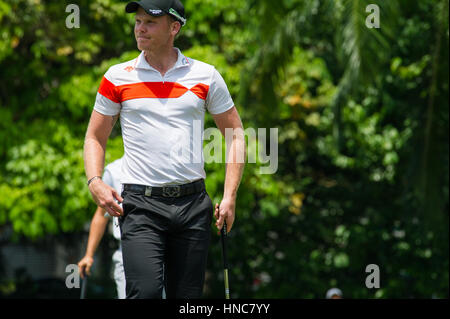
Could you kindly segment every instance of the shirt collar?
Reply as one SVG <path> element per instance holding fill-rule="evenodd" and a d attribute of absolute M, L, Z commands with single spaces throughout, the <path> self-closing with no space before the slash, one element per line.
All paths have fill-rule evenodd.
<path fill-rule="evenodd" d="M 178 55 L 177 60 L 175 64 L 170 70 L 175 69 L 181 67 L 189 66 L 190 64 L 190 60 L 182 54 L 180 50 L 179 49 L 175 47 L 177 51 Z M 141 51 L 140 55 L 137 58 L 135 68 L 139 68 L 144 69 L 153 70 L 157 71 L 155 69 L 149 65 L 145 58 L 144 51 Z"/>

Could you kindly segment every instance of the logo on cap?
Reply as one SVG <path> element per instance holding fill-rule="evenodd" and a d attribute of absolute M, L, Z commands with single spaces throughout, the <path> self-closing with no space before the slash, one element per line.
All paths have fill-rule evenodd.
<path fill-rule="evenodd" d="M 150 13 L 155 15 L 163 13 L 162 12 L 162 10 L 156 9 L 158 10 L 149 9 L 149 11 Z"/>

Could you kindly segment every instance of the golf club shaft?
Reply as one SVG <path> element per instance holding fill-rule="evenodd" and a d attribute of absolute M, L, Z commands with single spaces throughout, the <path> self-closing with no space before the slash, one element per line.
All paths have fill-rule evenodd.
<path fill-rule="evenodd" d="M 228 267 L 227 252 L 226 245 L 227 229 L 227 225 L 225 220 L 224 224 L 221 230 L 221 234 L 222 250 L 223 254 L 224 270 L 224 277 L 225 291 L 225 295 L 226 299 L 230 299 L 229 287 L 228 274 Z"/>

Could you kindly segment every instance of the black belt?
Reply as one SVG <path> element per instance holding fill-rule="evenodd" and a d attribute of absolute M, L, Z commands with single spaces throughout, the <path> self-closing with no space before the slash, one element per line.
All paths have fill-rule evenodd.
<path fill-rule="evenodd" d="M 204 178 L 199 180 L 191 183 L 180 185 L 175 185 L 160 187 L 155 187 L 142 185 L 132 184 L 123 184 L 123 190 L 134 193 L 141 194 L 147 196 L 152 196 L 175 197 L 180 197 L 185 196 L 203 191 L 205 189 Z"/>

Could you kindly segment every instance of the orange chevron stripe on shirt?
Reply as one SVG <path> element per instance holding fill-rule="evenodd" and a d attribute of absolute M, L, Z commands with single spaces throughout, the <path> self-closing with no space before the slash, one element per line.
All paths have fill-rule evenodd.
<path fill-rule="evenodd" d="M 116 86 L 104 77 L 103 77 L 99 89 L 99 93 L 116 103 L 118 103 L 133 99 L 146 98 L 178 98 L 185 94 L 188 90 L 197 95 L 201 99 L 206 100 L 209 88 L 210 86 L 200 83 L 189 89 L 179 83 L 173 82 L 141 82 Z"/>

